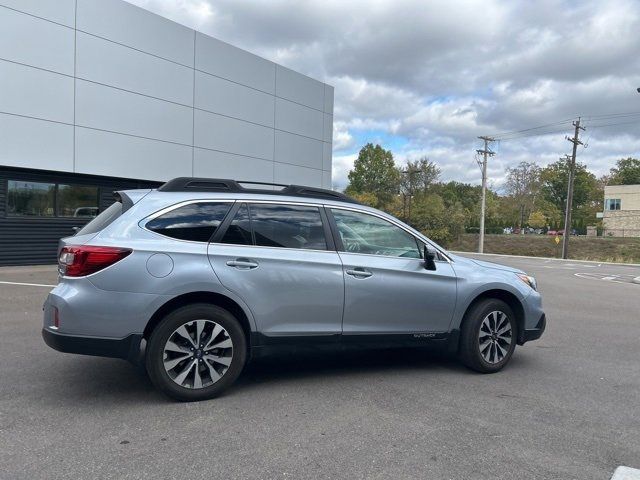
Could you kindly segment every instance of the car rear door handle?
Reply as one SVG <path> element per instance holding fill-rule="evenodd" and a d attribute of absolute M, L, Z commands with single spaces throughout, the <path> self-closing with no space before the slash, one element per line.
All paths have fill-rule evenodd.
<path fill-rule="evenodd" d="M 353 269 L 346 270 L 346 274 L 347 274 L 356 278 L 367 278 L 372 276 L 373 274 L 365 269 L 360 267 L 357 267 Z"/>
<path fill-rule="evenodd" d="M 247 270 L 254 269 L 258 267 L 258 263 L 249 259 L 243 258 L 238 258 L 238 259 L 227 261 L 225 265 L 232 267 L 242 270 Z"/>

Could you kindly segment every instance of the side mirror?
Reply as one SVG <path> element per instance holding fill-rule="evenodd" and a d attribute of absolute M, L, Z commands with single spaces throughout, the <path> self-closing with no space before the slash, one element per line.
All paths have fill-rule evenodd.
<path fill-rule="evenodd" d="M 424 245 L 424 267 L 426 270 L 430 270 L 434 271 L 436 270 L 436 266 L 435 262 L 437 255 L 436 251 L 428 245 Z"/>
<path fill-rule="evenodd" d="M 78 232 L 81 228 L 82 227 L 76 226 L 72 227 L 71 226 L 71 230 L 75 233 L 74 234 Z"/>

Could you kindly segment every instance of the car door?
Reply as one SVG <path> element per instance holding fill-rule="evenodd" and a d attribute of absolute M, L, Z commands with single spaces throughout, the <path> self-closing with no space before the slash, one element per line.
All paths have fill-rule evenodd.
<path fill-rule="evenodd" d="M 298 335 L 305 336 L 340 335 L 344 296 L 344 283 L 341 261 L 334 247 L 324 209 L 316 205 L 267 202 L 237 203 L 230 216 L 227 227 L 223 226 L 208 247 L 208 256 L 216 274 L 223 285 L 241 297 L 251 310 L 261 333 L 271 337 Z"/>
<path fill-rule="evenodd" d="M 436 261 L 436 270 L 425 269 L 422 253 L 424 244 L 405 229 L 377 215 L 339 207 L 331 207 L 328 212 L 332 219 L 340 256 L 342 260 L 345 283 L 345 305 L 343 319 L 343 335 L 362 334 L 435 334 L 448 331 L 456 301 L 456 276 L 448 261 Z"/>

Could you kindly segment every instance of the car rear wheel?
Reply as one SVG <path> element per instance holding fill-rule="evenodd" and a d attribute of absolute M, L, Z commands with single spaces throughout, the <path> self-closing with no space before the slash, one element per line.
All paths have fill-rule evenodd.
<path fill-rule="evenodd" d="M 479 302 L 470 309 L 464 319 L 461 334 L 459 353 L 460 359 L 467 367 L 482 373 L 493 373 L 502 369 L 509 361 L 515 349 L 517 336 L 517 324 L 512 309 L 504 302 L 497 299 L 487 299 Z"/>
<path fill-rule="evenodd" d="M 168 396 L 181 401 L 194 401 L 212 398 L 216 396 L 232 384 L 240 374 L 246 361 L 246 339 L 240 324 L 234 316 L 222 308 L 207 304 L 193 304 L 178 309 L 170 313 L 160 322 L 151 335 L 146 353 L 146 364 L 148 373 L 154 385 Z"/>

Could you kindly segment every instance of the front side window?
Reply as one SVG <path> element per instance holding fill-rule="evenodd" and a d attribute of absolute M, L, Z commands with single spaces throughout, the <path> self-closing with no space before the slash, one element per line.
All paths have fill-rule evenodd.
<path fill-rule="evenodd" d="M 55 215 L 55 184 L 47 183 L 8 180 L 8 194 L 7 213 L 10 215 L 31 216 L 50 217 Z"/>
<path fill-rule="evenodd" d="M 238 245 L 252 245 L 254 244 L 252 236 L 250 219 L 249 214 L 249 210 L 246 204 L 242 204 L 225 233 L 220 242 L 222 243 Z"/>
<path fill-rule="evenodd" d="M 414 258 L 422 258 L 416 239 L 409 233 L 388 221 L 366 213 L 335 209 L 331 209 L 332 213 L 336 222 L 339 234 L 345 250 L 349 252 L 374 255 Z"/>
<path fill-rule="evenodd" d="M 208 242 L 216 231 L 231 207 L 230 203 L 201 202 L 189 204 L 174 209 L 151 220 L 146 224 L 146 228 L 157 233 L 176 239 L 200 242 Z"/>

